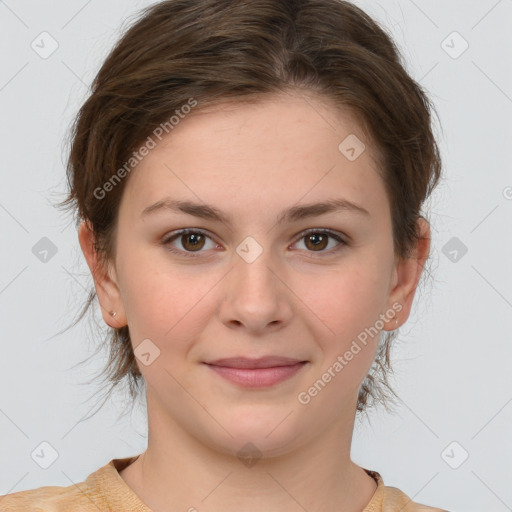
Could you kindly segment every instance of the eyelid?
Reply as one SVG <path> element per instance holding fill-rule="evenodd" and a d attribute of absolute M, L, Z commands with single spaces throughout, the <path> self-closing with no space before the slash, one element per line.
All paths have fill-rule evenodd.
<path fill-rule="evenodd" d="M 182 256 L 194 258 L 199 256 L 205 251 L 185 251 L 169 247 L 172 242 L 177 239 L 181 236 L 186 235 L 191 233 L 200 234 L 204 235 L 218 245 L 220 245 L 208 231 L 200 228 L 182 228 L 184 229 L 177 230 L 164 235 L 161 242 L 167 250 L 175 254 Z"/>
<path fill-rule="evenodd" d="M 309 255 L 306 257 L 313 258 L 319 258 L 333 256 L 337 254 L 340 250 L 349 245 L 346 235 L 337 231 L 332 230 L 328 228 L 308 228 L 297 235 L 296 240 L 292 245 L 294 245 L 301 240 L 311 233 L 316 233 L 328 235 L 328 237 L 332 238 L 338 242 L 337 246 L 328 250 L 316 251 L 304 251 Z"/>
<path fill-rule="evenodd" d="M 348 236 L 347 236 L 340 232 L 332 230 L 328 228 L 309 228 L 297 234 L 297 240 L 311 233 L 322 233 L 327 234 L 334 238 L 343 243 L 348 244 Z"/>
<path fill-rule="evenodd" d="M 168 247 L 169 244 L 181 236 L 192 233 L 202 234 L 218 245 L 220 245 L 210 233 L 210 232 L 201 228 L 183 228 L 169 233 L 164 236 L 161 243 L 171 252 L 188 257 L 198 257 L 205 251 L 185 251 Z M 316 233 L 325 234 L 337 241 L 339 245 L 333 249 L 326 251 L 306 251 L 312 254 L 318 252 L 319 256 L 324 255 L 331 255 L 335 253 L 344 246 L 349 245 L 349 242 L 346 240 L 347 236 L 342 233 L 326 228 L 309 228 L 296 235 L 295 240 L 291 245 L 294 245 L 310 233 Z"/>

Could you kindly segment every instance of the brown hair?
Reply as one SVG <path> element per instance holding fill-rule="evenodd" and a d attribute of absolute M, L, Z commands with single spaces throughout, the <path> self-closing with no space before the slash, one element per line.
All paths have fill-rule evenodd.
<path fill-rule="evenodd" d="M 420 236 L 417 227 L 421 206 L 441 178 L 441 160 L 431 125 L 434 108 L 421 86 L 408 75 L 399 52 L 392 39 L 379 24 L 360 9 L 345 0 L 166 0 L 144 9 L 108 55 L 92 84 L 91 94 L 80 109 L 70 132 L 71 146 L 67 170 L 70 195 L 59 205 L 73 210 L 93 228 L 98 254 L 105 262 L 115 256 L 115 233 L 118 207 L 127 178 L 116 181 L 104 198 L 98 200 L 98 190 L 111 180 L 149 137 L 193 98 L 199 105 L 195 109 L 228 101 L 256 101 L 271 93 L 291 91 L 314 93 L 320 98 L 353 112 L 379 152 L 381 174 L 391 206 L 394 248 L 397 256 L 406 258 Z M 102 372 L 111 384 L 107 398 L 118 384 L 127 378 L 131 399 L 137 398 L 137 388 L 143 381 L 132 348 L 128 327 L 110 330 L 106 341 L 110 349 L 109 361 Z M 391 342 L 396 338 L 397 331 L 386 332 L 370 371 L 360 389 L 356 411 L 363 411 L 375 401 L 385 403 L 390 397 L 386 389 L 396 396 L 388 381 Z M 75 325 L 94 302 L 96 295 L 93 287 Z"/>

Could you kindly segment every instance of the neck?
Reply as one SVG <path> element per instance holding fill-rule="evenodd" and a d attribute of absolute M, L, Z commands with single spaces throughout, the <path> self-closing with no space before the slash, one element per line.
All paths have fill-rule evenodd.
<path fill-rule="evenodd" d="M 260 512 L 266 510 L 289 512 L 290 508 L 328 512 L 361 512 L 370 501 L 376 489 L 376 482 L 362 469 L 350 460 L 350 448 L 355 412 L 354 416 L 339 424 L 335 424 L 309 443 L 281 456 L 256 458 L 252 461 L 217 451 L 204 444 L 165 415 L 153 414 L 148 417 L 148 448 L 135 462 L 120 472 L 121 476 L 145 504 L 156 512 L 175 510 L 219 512 Z"/>

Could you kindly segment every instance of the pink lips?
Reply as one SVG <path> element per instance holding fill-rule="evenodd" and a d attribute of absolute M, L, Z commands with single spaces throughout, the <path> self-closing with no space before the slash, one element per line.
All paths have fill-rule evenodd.
<path fill-rule="evenodd" d="M 306 363 L 306 361 L 282 357 L 271 356 L 257 359 L 241 358 L 226 358 L 206 363 L 211 369 L 224 378 L 230 381 L 245 387 L 267 387 L 272 386 L 289 378 L 296 374 Z"/>

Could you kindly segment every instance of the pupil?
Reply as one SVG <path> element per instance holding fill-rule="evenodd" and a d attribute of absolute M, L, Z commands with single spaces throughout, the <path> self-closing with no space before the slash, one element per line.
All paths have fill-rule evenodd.
<path fill-rule="evenodd" d="M 320 248 L 321 245 L 322 249 L 325 244 L 325 237 L 321 234 L 313 234 L 308 236 L 309 241 L 313 243 L 314 247 L 318 248 L 319 246 Z M 317 239 L 316 241 L 314 240 Z"/>
<path fill-rule="evenodd" d="M 186 241 L 185 246 L 196 248 L 201 246 L 201 239 L 202 235 L 200 234 L 196 234 L 193 233 L 185 235 L 185 237 Z"/>

